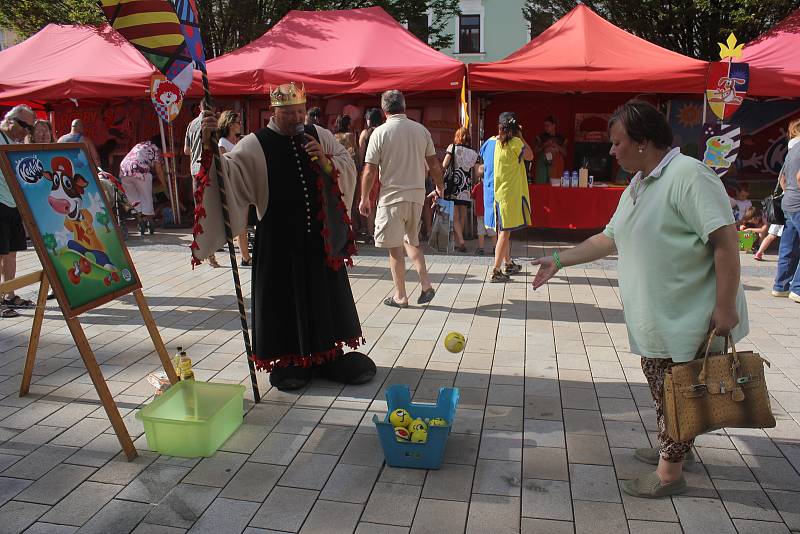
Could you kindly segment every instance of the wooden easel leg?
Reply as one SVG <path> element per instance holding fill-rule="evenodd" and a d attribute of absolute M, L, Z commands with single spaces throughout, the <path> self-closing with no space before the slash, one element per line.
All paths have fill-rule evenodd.
<path fill-rule="evenodd" d="M 42 273 L 39 290 L 29 343 L 19 394 L 20 397 L 27 395 L 29 391 L 32 375 L 45 309 L 46 300 L 49 288 L 49 284 L 46 276 Z"/>
<path fill-rule="evenodd" d="M 157 352 L 158 355 L 164 369 L 167 374 L 171 384 L 176 384 L 179 380 L 169 356 L 164 345 L 156 324 L 141 289 L 136 289 L 133 293 L 139 309 Z"/>
<path fill-rule="evenodd" d="M 66 322 L 94 385 L 96 391 L 106 412 L 128 460 L 132 460 L 138 455 L 135 448 L 99 367 L 83 330 L 77 318 L 66 318 Z"/>

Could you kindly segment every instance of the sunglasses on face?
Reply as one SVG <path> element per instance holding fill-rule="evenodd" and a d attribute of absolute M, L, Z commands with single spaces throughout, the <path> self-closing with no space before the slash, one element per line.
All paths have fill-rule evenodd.
<path fill-rule="evenodd" d="M 18 118 L 14 118 L 14 120 L 18 125 L 22 127 L 26 130 L 32 134 L 34 129 L 33 125 L 31 125 Z"/>

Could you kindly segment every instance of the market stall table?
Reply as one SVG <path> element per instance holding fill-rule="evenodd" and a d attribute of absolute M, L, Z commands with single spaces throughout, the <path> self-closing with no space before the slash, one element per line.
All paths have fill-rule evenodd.
<path fill-rule="evenodd" d="M 625 188 L 616 186 L 583 188 L 571 188 L 546 185 L 529 185 L 532 208 L 532 226 L 536 228 L 583 229 L 602 228 L 609 222 L 616 209 L 618 203 Z"/>

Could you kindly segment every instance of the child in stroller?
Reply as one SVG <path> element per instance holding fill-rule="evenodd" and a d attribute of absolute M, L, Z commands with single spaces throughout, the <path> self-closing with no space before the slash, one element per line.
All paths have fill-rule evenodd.
<path fill-rule="evenodd" d="M 120 181 L 111 174 L 98 168 L 98 173 L 99 183 L 113 212 L 113 215 L 122 233 L 123 239 L 127 239 L 128 235 L 128 231 L 126 221 L 135 220 L 136 209 L 137 203 L 131 203 L 127 197 L 124 189 Z"/>

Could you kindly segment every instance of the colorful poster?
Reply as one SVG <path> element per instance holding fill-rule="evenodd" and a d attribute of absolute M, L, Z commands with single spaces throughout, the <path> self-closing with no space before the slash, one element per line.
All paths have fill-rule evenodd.
<path fill-rule="evenodd" d="M 124 245 L 113 214 L 97 181 L 96 173 L 88 161 L 83 145 L 75 143 L 55 145 L 8 145 L 0 149 L 0 164 L 47 275 L 59 298 L 59 302 L 69 318 L 141 287 L 136 271 Z"/>
<path fill-rule="evenodd" d="M 747 63 L 740 63 L 729 61 L 724 61 L 710 64 L 707 82 L 706 96 L 708 104 L 713 113 L 721 120 L 725 120 L 734 114 L 743 103 L 749 84 L 749 67 Z"/>
<path fill-rule="evenodd" d="M 714 170 L 719 176 L 723 176 L 730 169 L 738 154 L 740 145 L 741 131 L 740 127 L 724 124 L 710 124 L 706 123 L 703 128 L 704 149 L 703 162 Z"/>

